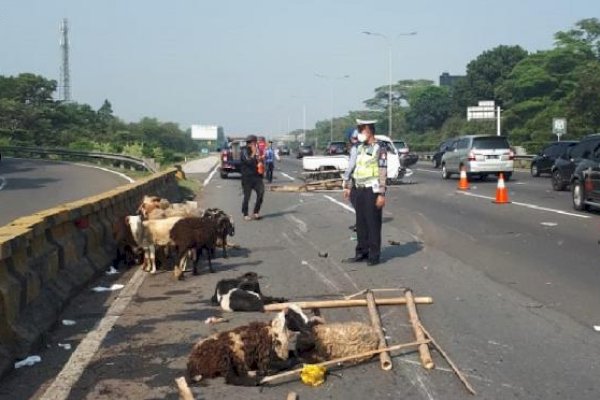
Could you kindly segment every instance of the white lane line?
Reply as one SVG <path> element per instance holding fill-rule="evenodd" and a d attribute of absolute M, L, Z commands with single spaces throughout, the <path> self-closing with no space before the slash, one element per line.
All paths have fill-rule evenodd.
<path fill-rule="evenodd" d="M 0 176 L 0 190 L 1 190 L 5 187 L 7 182 L 5 178 Z"/>
<path fill-rule="evenodd" d="M 216 166 L 205 180 L 204 179 L 203 186 L 206 187 L 211 180 L 215 173 L 216 173 L 218 169 Z"/>
<path fill-rule="evenodd" d="M 103 171 L 112 173 L 117 175 L 131 183 L 135 182 L 135 180 L 123 173 L 105 168 L 97 166 L 84 164 L 82 163 L 74 163 L 74 165 L 85 167 L 98 169 Z"/>
<path fill-rule="evenodd" d="M 295 223 L 298 227 L 298 228 L 302 233 L 306 233 L 308 232 L 308 228 L 306 223 L 293 215 L 288 214 L 284 216 L 286 217 L 285 218 L 290 220 Z"/>
<path fill-rule="evenodd" d="M 349 211 L 353 213 L 355 213 L 355 211 L 352 207 L 337 200 L 330 196 L 326 195 L 324 195 L 324 197 L 333 202 L 339 205 Z"/>
<path fill-rule="evenodd" d="M 281 171 L 279 171 L 281 175 L 282 175 L 291 180 L 292 181 L 296 181 L 294 180 L 296 179 L 291 176 Z"/>
<path fill-rule="evenodd" d="M 433 170 L 429 170 L 420 168 L 416 168 L 413 170 L 424 172 L 439 174 L 441 175 L 441 172 L 439 171 Z"/>
<path fill-rule="evenodd" d="M 113 302 L 103 318 L 98 324 L 97 327 L 89 332 L 77 347 L 61 371 L 56 377 L 52 383 L 40 398 L 42 400 L 63 400 L 68 398 L 71 390 L 92 360 L 94 356 L 107 334 L 113 327 L 116 322 L 123 313 L 143 282 L 147 274 L 144 270 L 138 269 L 122 291 Z"/>
<path fill-rule="evenodd" d="M 561 210 L 549 208 L 527 203 L 515 202 L 513 200 L 510 204 L 528 208 L 540 211 L 552 212 L 558 214 L 570 216 L 587 219 L 592 217 L 585 215 L 563 211 Z M 455 193 L 463 194 L 467 196 L 481 198 L 491 200 L 495 200 L 495 198 L 493 197 L 476 194 L 468 192 L 456 191 Z"/>

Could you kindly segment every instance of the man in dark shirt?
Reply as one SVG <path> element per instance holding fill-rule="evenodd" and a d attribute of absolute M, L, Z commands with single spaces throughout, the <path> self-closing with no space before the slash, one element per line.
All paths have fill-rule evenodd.
<path fill-rule="evenodd" d="M 242 150 L 241 157 L 241 167 L 243 196 L 242 211 L 245 220 L 260 219 L 260 209 L 263 201 L 264 193 L 264 187 L 262 174 L 259 174 L 258 168 L 259 156 L 257 146 L 257 137 L 254 135 L 249 135 L 246 139 L 246 147 Z M 252 218 L 248 213 L 248 206 L 252 191 L 253 189 L 256 193 L 256 200 Z"/>

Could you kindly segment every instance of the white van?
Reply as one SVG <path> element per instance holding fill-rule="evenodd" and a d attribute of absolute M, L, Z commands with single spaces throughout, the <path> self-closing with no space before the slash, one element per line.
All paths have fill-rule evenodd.
<path fill-rule="evenodd" d="M 468 135 L 455 138 L 450 146 L 441 158 L 442 174 L 442 178 L 447 179 L 453 174 L 459 174 L 462 167 L 465 167 L 466 172 L 469 176 L 478 175 L 481 180 L 485 180 L 489 174 L 497 175 L 502 172 L 505 180 L 509 180 L 512 175 L 514 167 L 514 154 L 506 137 L 489 135 Z"/>

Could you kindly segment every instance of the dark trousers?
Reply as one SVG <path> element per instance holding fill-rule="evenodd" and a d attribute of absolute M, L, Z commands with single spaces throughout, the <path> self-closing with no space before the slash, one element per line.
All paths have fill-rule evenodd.
<path fill-rule="evenodd" d="M 274 163 L 271 163 L 267 162 L 266 165 L 266 177 L 269 183 L 272 183 L 273 177 Z"/>
<path fill-rule="evenodd" d="M 242 207 L 242 212 L 244 216 L 248 216 L 248 206 L 252 191 L 253 189 L 256 193 L 256 201 L 254 207 L 254 214 L 258 214 L 260 210 L 263 200 L 265 188 L 263 182 L 262 177 L 242 177 L 243 200 Z"/>
<path fill-rule="evenodd" d="M 371 188 L 356 188 L 356 202 L 355 206 L 356 216 L 356 225 L 357 237 L 356 256 L 368 255 L 369 260 L 379 260 L 381 244 L 382 210 L 375 205 L 378 194 L 374 193 Z"/>

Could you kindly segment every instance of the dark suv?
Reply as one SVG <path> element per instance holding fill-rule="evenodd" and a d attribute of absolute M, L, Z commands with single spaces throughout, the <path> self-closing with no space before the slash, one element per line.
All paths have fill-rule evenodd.
<path fill-rule="evenodd" d="M 580 160 L 577 164 L 569 182 L 571 182 L 573 205 L 576 210 L 586 210 L 591 206 L 600 207 L 600 134 L 595 134 L 585 138 L 581 143 L 586 145 L 582 149 L 582 156 Z M 580 155 L 575 153 L 575 148 L 571 153 L 573 157 Z"/>
<path fill-rule="evenodd" d="M 551 179 L 552 183 L 552 188 L 557 191 L 567 190 L 572 180 L 573 175 L 579 163 L 585 160 L 591 160 L 596 150 L 600 144 L 600 134 L 593 134 L 585 137 L 576 145 L 568 149 L 566 154 L 562 157 L 557 158 L 552 168 L 552 175 Z"/>
<path fill-rule="evenodd" d="M 444 153 L 450 148 L 451 148 L 452 144 L 455 139 L 447 139 L 441 143 L 438 149 L 434 154 L 432 157 L 432 164 L 434 168 L 439 168 L 441 164 L 441 159 Z"/>
<path fill-rule="evenodd" d="M 241 153 L 242 149 L 247 143 L 243 140 L 234 140 L 226 144 L 221 152 L 220 177 L 223 179 L 227 179 L 229 173 L 241 173 Z"/>
<path fill-rule="evenodd" d="M 563 141 L 559 142 L 556 142 L 549 145 L 542 149 L 532 160 L 530 170 L 532 176 L 539 177 L 541 173 L 546 173 L 550 174 L 555 161 L 557 159 L 565 156 L 570 148 L 575 146 L 579 142 L 575 141 Z"/>
<path fill-rule="evenodd" d="M 341 141 L 331 141 L 333 142 L 329 142 L 325 150 L 325 154 L 328 155 L 340 155 L 347 154 L 347 147 L 345 142 Z"/>

